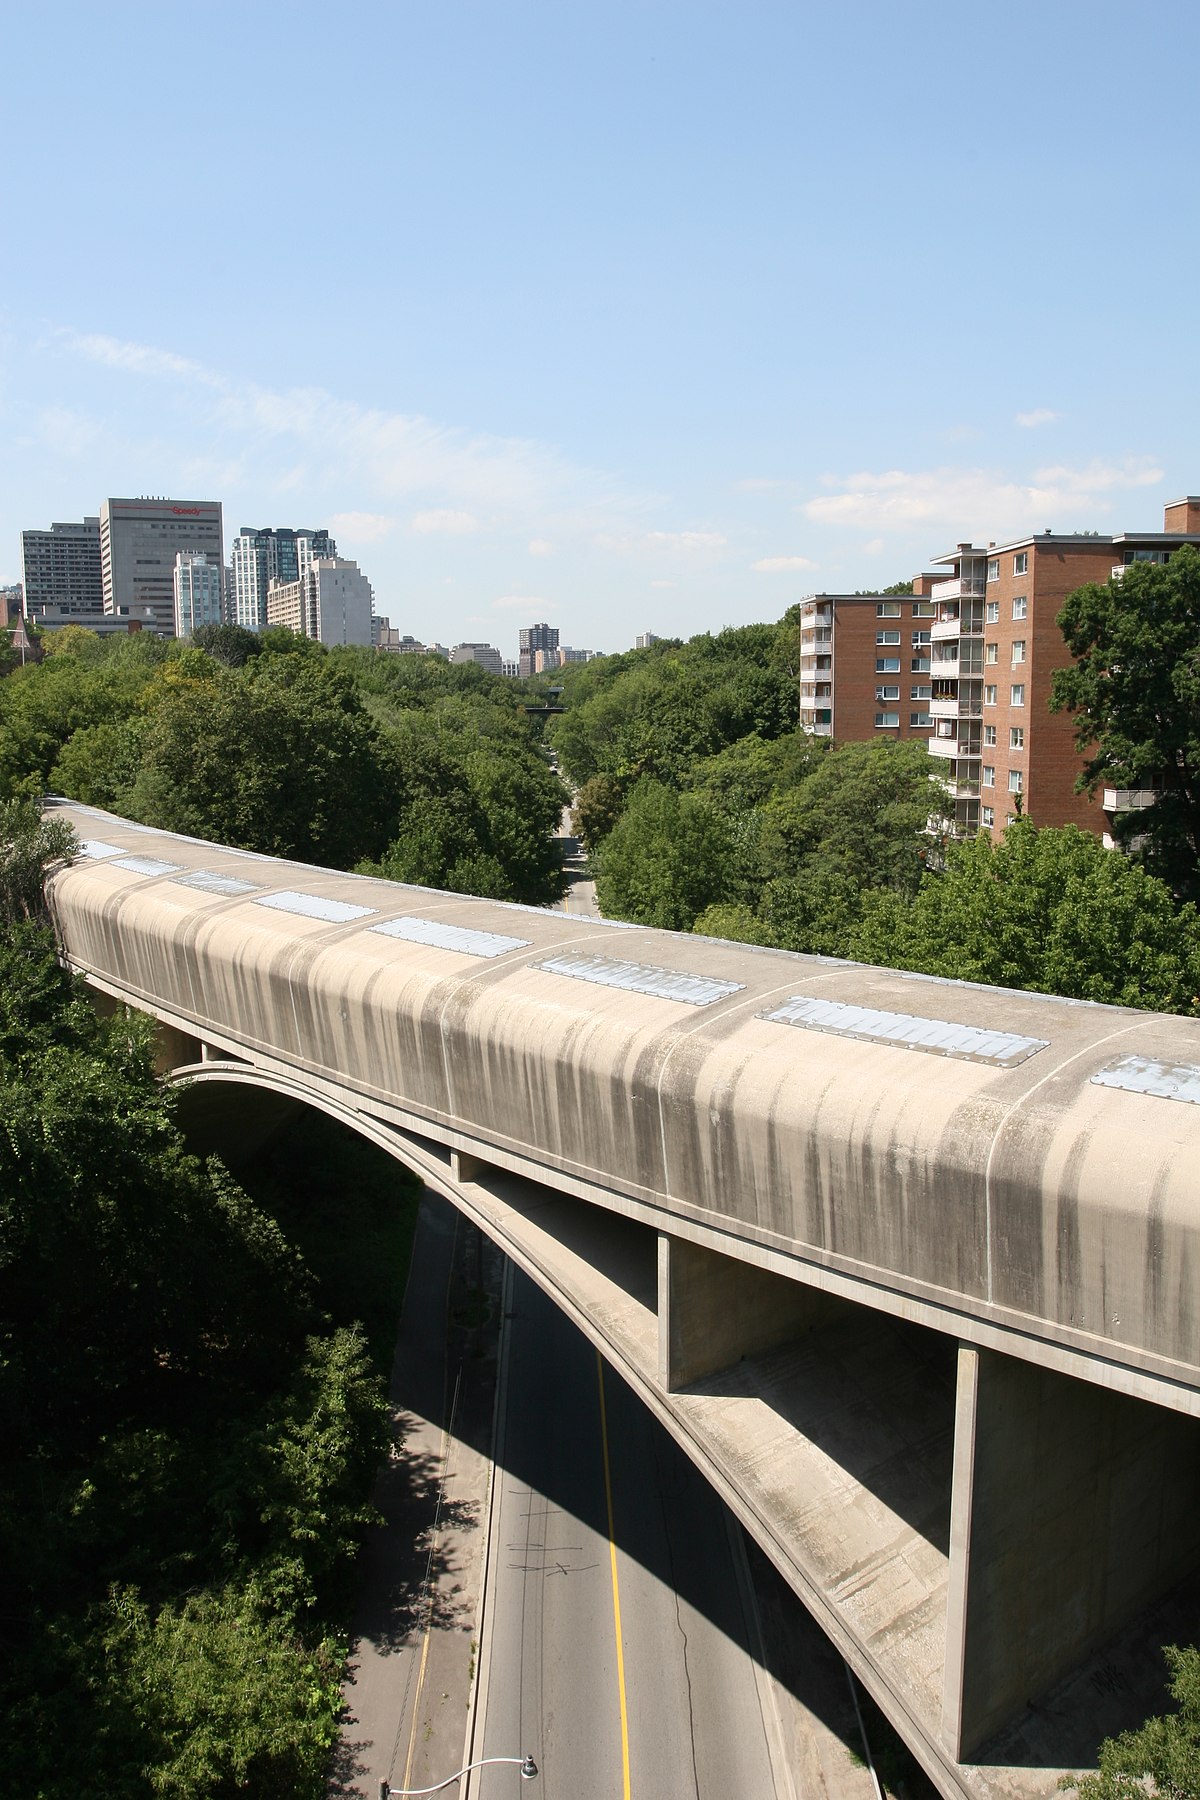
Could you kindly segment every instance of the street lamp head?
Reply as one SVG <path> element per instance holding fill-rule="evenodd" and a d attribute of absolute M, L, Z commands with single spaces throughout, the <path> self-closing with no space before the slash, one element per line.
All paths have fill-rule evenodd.
<path fill-rule="evenodd" d="M 520 1777 L 524 1782 L 538 1778 L 539 1770 L 531 1754 L 526 1755 L 520 1767 Z"/>

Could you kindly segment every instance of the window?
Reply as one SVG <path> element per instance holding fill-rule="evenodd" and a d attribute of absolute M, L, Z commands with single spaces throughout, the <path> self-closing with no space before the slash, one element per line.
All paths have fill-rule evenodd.
<path fill-rule="evenodd" d="M 985 747 L 994 747 L 997 742 L 997 727 L 993 724 L 983 726 L 983 743 Z"/>
<path fill-rule="evenodd" d="M 911 659 L 910 664 L 910 672 L 915 674 L 930 672 L 930 658 L 927 656 L 916 656 Z"/>
<path fill-rule="evenodd" d="M 986 805 L 981 807 L 981 822 L 984 827 L 991 828 L 994 824 L 994 808 Z"/>
<path fill-rule="evenodd" d="M 900 701 L 900 691 L 898 686 L 876 686 L 875 695 L 877 702 Z"/>
<path fill-rule="evenodd" d="M 1024 748 L 1024 727 L 1010 727 L 1010 749 L 1020 750 Z"/>
<path fill-rule="evenodd" d="M 1023 792 L 1023 774 L 1021 770 L 1012 768 L 1009 772 L 1008 783 L 1009 792 L 1018 793 Z"/>
<path fill-rule="evenodd" d="M 1011 705 L 1015 707 L 1025 705 L 1025 684 L 1012 684 L 1011 691 Z"/>
<path fill-rule="evenodd" d="M 1014 665 L 1023 663 L 1026 659 L 1026 640 L 1014 640 L 1012 646 L 1012 662 Z"/>
<path fill-rule="evenodd" d="M 1015 621 L 1027 618 L 1027 596 L 1018 596 L 1013 598 L 1012 605 L 1012 616 Z"/>
<path fill-rule="evenodd" d="M 929 712 L 914 711 L 910 713 L 910 728 L 924 728 L 931 726 L 931 718 Z"/>
<path fill-rule="evenodd" d="M 932 696 L 931 685 L 914 685 L 910 687 L 910 701 L 930 700 Z"/>
<path fill-rule="evenodd" d="M 982 785 L 990 787 L 995 787 L 995 769 L 994 765 L 982 765 Z"/>
<path fill-rule="evenodd" d="M 999 617 L 999 602 L 994 600 L 985 601 L 985 622 L 989 624 L 998 623 Z"/>
<path fill-rule="evenodd" d="M 899 713 L 894 711 L 876 712 L 875 719 L 875 728 L 899 728 Z"/>
<path fill-rule="evenodd" d="M 992 684 L 985 684 L 983 691 L 983 702 L 985 706 L 993 706 L 997 704 L 997 687 Z"/>
<path fill-rule="evenodd" d="M 1013 555 L 1013 574 L 1017 576 L 1026 574 L 1028 570 L 1028 552 L 1023 551 Z"/>
<path fill-rule="evenodd" d="M 912 642 L 913 646 L 927 645 L 931 640 L 931 632 L 927 629 L 921 629 L 912 631 Z"/>
<path fill-rule="evenodd" d="M 876 674 L 900 674 L 900 657 L 881 657 L 876 659 L 875 668 Z"/>
<path fill-rule="evenodd" d="M 999 580 L 999 558 L 988 559 L 987 566 L 987 581 L 991 582 Z"/>
<path fill-rule="evenodd" d="M 912 602 L 911 613 L 913 618 L 936 618 L 937 609 L 935 603 L 930 600 L 921 600 Z"/>
<path fill-rule="evenodd" d="M 897 601 L 888 600 L 878 602 L 876 608 L 876 617 L 883 619 L 899 618 L 902 612 L 901 603 Z"/>
<path fill-rule="evenodd" d="M 889 630 L 885 629 L 876 632 L 876 645 L 900 645 L 900 630 Z"/>
<path fill-rule="evenodd" d="M 985 643 L 985 662 L 990 665 L 996 664 L 998 660 L 998 644 L 994 642 Z"/>

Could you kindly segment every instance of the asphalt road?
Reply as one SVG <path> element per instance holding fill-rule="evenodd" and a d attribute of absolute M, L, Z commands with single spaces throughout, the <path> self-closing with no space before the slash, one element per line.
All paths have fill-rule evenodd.
<path fill-rule="evenodd" d="M 770 1682 L 757 1659 L 754 1617 L 737 1532 L 712 1490 L 597 1353 L 528 1279 L 514 1272 L 504 1350 L 475 1756 L 533 1753 L 541 1772 L 538 1786 L 524 1785 L 512 1765 L 484 1769 L 469 1790 L 477 1800 L 512 1800 L 519 1792 L 545 1800 L 724 1800 L 725 1795 L 790 1800 Z"/>

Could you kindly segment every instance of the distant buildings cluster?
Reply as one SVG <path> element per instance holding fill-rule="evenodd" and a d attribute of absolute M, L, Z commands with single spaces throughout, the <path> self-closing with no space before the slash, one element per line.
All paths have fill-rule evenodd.
<path fill-rule="evenodd" d="M 221 503 L 145 496 L 134 499 L 106 498 L 98 515 L 21 533 L 23 586 L 0 591 L 0 629 L 18 616 L 45 631 L 74 623 L 100 633 L 147 630 L 166 637 L 188 638 L 203 626 L 227 622 L 255 631 L 279 624 L 323 643 L 373 646 L 384 652 L 441 656 L 453 663 L 475 662 L 494 674 L 515 677 L 590 659 L 601 653 L 560 647 L 558 629 L 542 622 L 520 630 L 520 659 L 510 662 L 490 643 L 461 643 L 449 649 L 438 643 L 423 643 L 375 614 L 373 587 L 354 562 L 340 557 L 329 530 L 300 527 L 240 528 L 225 562 Z"/>

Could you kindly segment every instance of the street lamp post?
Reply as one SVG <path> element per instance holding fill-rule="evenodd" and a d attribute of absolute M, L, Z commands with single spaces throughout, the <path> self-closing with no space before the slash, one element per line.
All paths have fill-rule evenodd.
<path fill-rule="evenodd" d="M 523 1757 L 496 1756 L 483 1758 L 469 1764 L 444 1780 L 432 1786 L 418 1789 L 397 1789 L 392 1787 L 386 1778 L 380 1780 L 379 1800 L 401 1800 L 405 1797 L 425 1796 L 434 1794 L 448 1787 L 472 1770 L 490 1764 L 514 1764 L 519 1766 L 520 1777 L 524 1782 L 536 1779 L 539 1772 L 532 1755 L 527 1754 Z"/>

